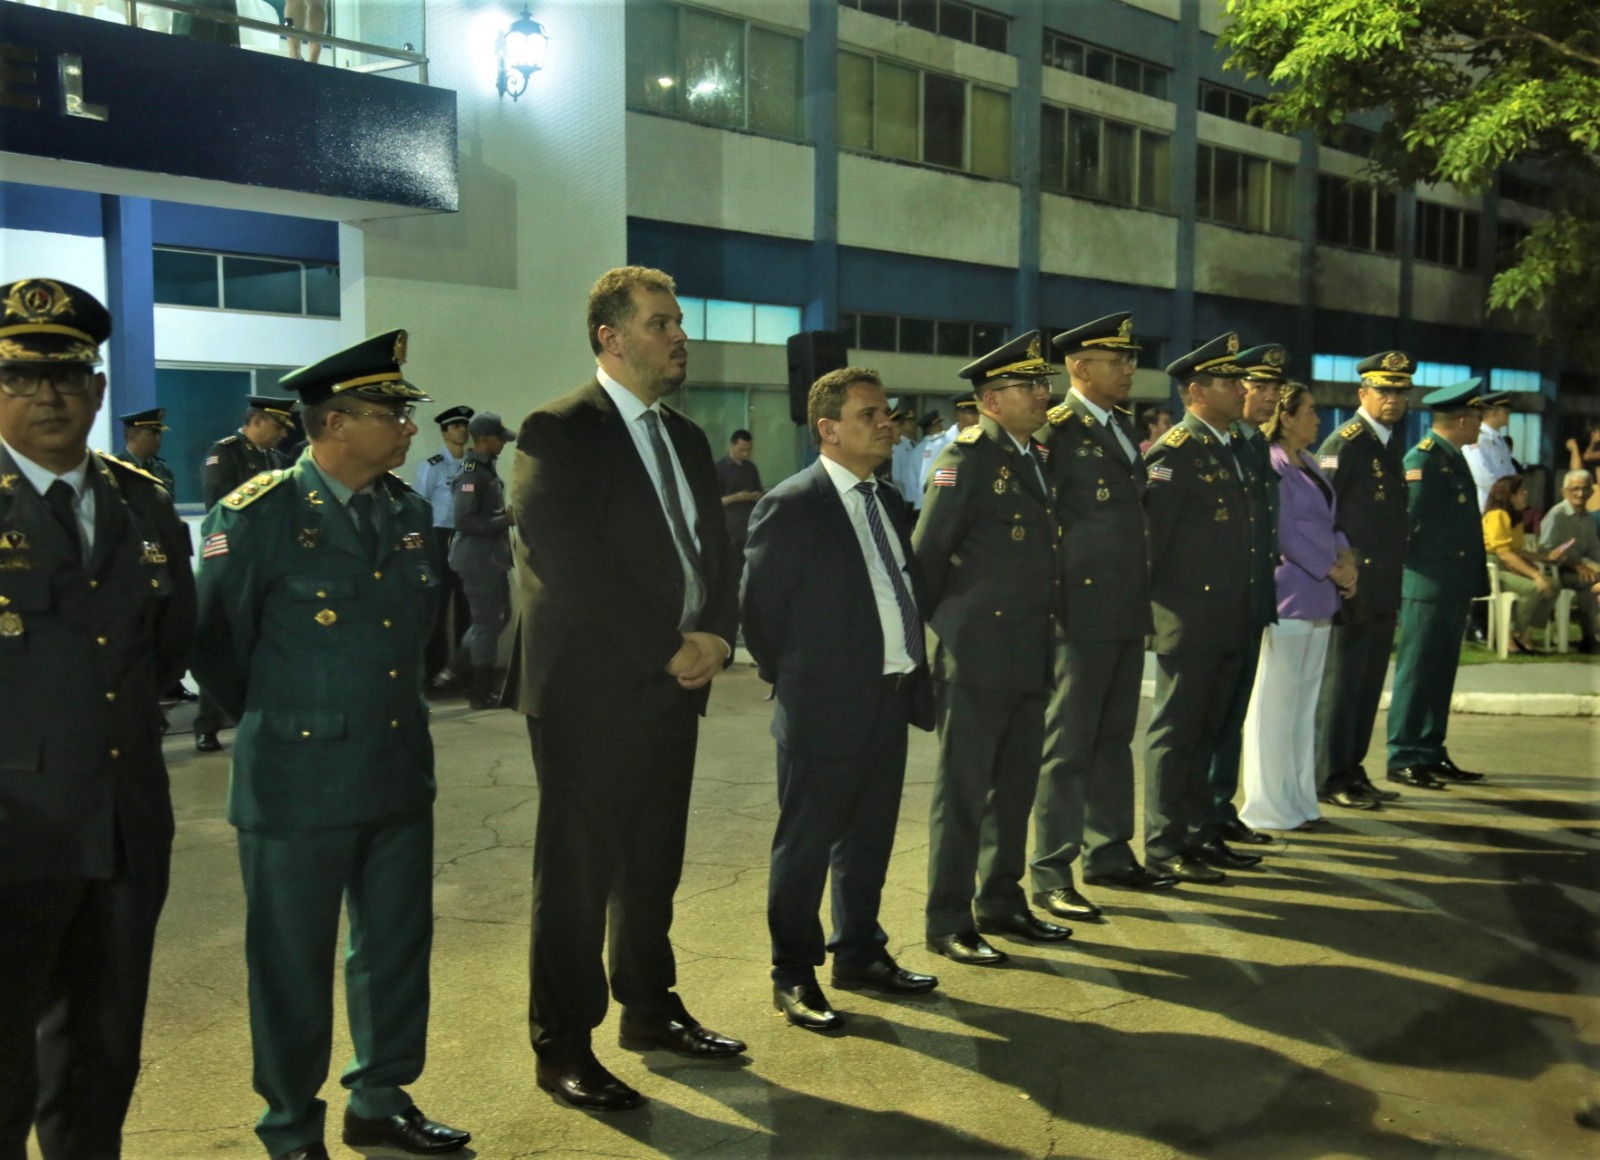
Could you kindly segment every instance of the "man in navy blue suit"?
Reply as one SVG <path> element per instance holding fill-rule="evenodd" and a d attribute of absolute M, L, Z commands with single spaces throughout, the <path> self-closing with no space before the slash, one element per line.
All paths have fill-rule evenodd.
<path fill-rule="evenodd" d="M 898 995 L 927 993 L 938 979 L 903 969 L 890 956 L 878 912 L 894 837 L 905 767 L 908 724 L 931 730 L 934 709 L 924 649 L 924 586 L 909 539 L 909 513 L 893 487 L 876 481 L 873 470 L 893 454 L 890 406 L 876 372 L 851 367 L 829 373 L 812 385 L 807 420 L 820 452 L 816 463 L 771 490 L 756 506 L 750 523 L 742 597 L 744 637 L 763 679 L 774 685 L 779 817 L 772 849 L 767 914 L 773 949 L 774 1003 L 793 1024 L 812 1031 L 832 1031 L 844 1025 L 817 982 L 816 971 L 831 950 L 833 986 Z M 818 910 L 831 867 L 834 931 L 825 944 Z"/>

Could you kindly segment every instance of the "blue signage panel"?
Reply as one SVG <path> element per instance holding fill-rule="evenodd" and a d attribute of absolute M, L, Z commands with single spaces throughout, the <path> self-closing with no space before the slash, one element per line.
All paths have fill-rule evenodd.
<path fill-rule="evenodd" d="M 149 174 L 218 181 L 263 190 L 280 190 L 436 212 L 454 211 L 458 205 L 456 102 L 452 91 L 122 25 L 0 0 L 0 151 Z"/>

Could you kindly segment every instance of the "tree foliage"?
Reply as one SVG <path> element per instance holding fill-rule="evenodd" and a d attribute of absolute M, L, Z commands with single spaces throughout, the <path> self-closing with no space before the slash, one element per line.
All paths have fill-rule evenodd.
<path fill-rule="evenodd" d="M 1549 311 L 1554 330 L 1589 362 L 1600 360 L 1600 329 L 1593 322 L 1600 305 L 1600 5 L 1593 0 L 1227 0 L 1232 21 L 1222 36 L 1230 66 L 1269 80 L 1275 93 L 1263 111 L 1263 124 L 1281 131 L 1330 130 L 1355 112 L 1374 111 L 1386 118 L 1373 161 L 1379 173 L 1396 183 L 1447 182 L 1470 192 L 1490 187 L 1502 165 L 1533 162 L 1557 189 L 1551 216 L 1520 244 L 1517 263 L 1495 277 L 1488 297 L 1491 308 Z"/>

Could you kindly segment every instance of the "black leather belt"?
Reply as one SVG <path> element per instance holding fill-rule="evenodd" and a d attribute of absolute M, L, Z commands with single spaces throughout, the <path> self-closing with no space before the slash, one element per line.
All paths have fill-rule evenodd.
<path fill-rule="evenodd" d="M 886 674 L 882 677 L 882 682 L 886 690 L 890 692 L 898 692 L 908 687 L 921 670 L 917 669 L 909 672 Z"/>

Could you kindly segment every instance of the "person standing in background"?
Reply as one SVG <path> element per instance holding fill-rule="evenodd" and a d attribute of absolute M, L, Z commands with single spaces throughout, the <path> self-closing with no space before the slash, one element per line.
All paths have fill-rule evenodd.
<path fill-rule="evenodd" d="M 494 680 L 500 638 L 510 618 L 510 600 L 507 576 L 513 564 L 508 534 L 513 520 L 506 507 L 504 484 L 497 475 L 496 462 L 504 447 L 516 438 L 495 413 L 481 411 L 473 416 L 468 427 L 473 444 L 465 453 L 462 469 L 452 482 L 454 536 L 450 544 L 448 565 L 459 578 L 472 609 L 471 625 L 461 646 L 466 660 L 461 672 L 469 691 L 469 707 L 476 711 L 495 707 Z"/>
<path fill-rule="evenodd" d="M 170 466 L 159 454 L 165 432 L 170 429 L 164 424 L 165 407 L 120 415 L 127 461 L 154 476 L 175 498 L 175 477 Z"/>
<path fill-rule="evenodd" d="M 441 450 L 427 459 L 418 469 L 413 487 L 432 507 L 435 535 L 447 560 L 455 528 L 454 499 L 451 485 L 462 470 L 469 434 L 468 424 L 474 414 L 473 408 L 459 404 L 433 416 L 442 440 Z M 455 682 L 460 675 L 450 671 L 451 653 L 459 649 L 472 623 L 471 610 L 459 575 L 447 565 L 445 576 L 448 594 L 441 602 L 428 646 L 427 675 L 431 685 L 442 688 Z"/>
<path fill-rule="evenodd" d="M 753 439 L 749 431 L 740 428 L 731 434 L 727 454 L 715 464 L 730 552 L 735 561 L 742 561 L 748 527 L 754 506 L 764 493 L 759 471 L 751 458 Z"/>
<path fill-rule="evenodd" d="M 1503 401 L 1499 405 L 1482 408 L 1482 423 L 1477 442 L 1463 448 L 1462 452 L 1475 482 L 1480 512 L 1487 512 L 1490 488 L 1497 480 L 1518 474 L 1506 432 L 1510 419 L 1509 396 L 1502 396 Z"/>

